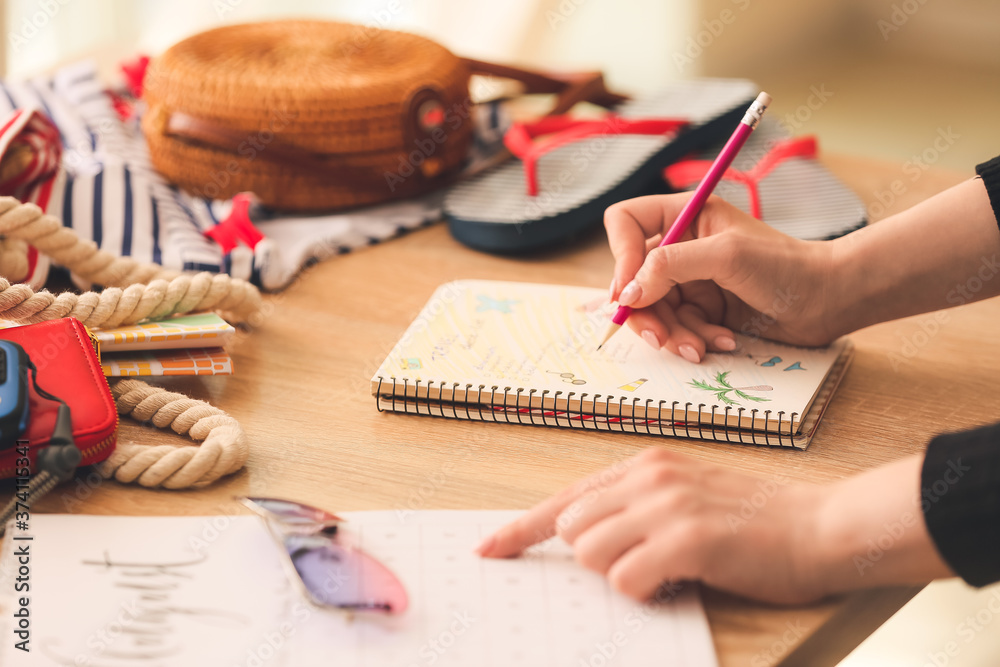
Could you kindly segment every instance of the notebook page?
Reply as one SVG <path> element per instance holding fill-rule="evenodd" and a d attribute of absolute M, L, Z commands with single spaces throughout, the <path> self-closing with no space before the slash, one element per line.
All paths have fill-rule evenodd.
<path fill-rule="evenodd" d="M 662 401 L 690 404 L 695 415 L 699 404 L 765 412 L 804 415 L 844 346 L 843 340 L 823 349 L 800 348 L 763 340 L 768 325 L 763 320 L 751 336 L 737 335 L 738 350 L 730 353 L 711 353 L 699 364 L 693 364 L 665 350 L 653 350 L 626 326 L 598 351 L 596 347 L 614 310 L 603 289 L 493 281 L 459 281 L 441 285 L 371 380 L 374 394 L 382 378 L 382 393 L 391 391 L 393 377 L 413 395 L 415 386 L 435 398 L 443 385 L 446 399 L 456 383 L 460 400 L 476 400 L 490 396 L 491 387 L 524 389 L 519 399 L 526 402 L 529 390 L 536 390 L 536 402 L 543 392 L 590 396 L 578 408 L 585 410 L 595 395 L 612 408 Z"/>
<path fill-rule="evenodd" d="M 400 623 L 366 625 L 360 634 L 339 619 L 304 630 L 293 664 L 310 664 L 323 653 L 323 636 L 346 645 L 334 664 L 400 666 L 427 665 L 473 667 L 520 665 L 526 667 L 575 667 L 612 664 L 622 667 L 658 666 L 695 667 L 717 665 L 709 629 L 695 584 L 688 583 L 665 589 L 663 605 L 637 603 L 612 591 L 604 578 L 577 565 L 568 546 L 560 540 L 550 540 L 519 559 L 482 559 L 471 551 L 483 538 L 521 513 L 516 511 L 404 511 L 345 513 L 364 549 L 386 562 L 404 582 L 411 594 L 412 614 Z M 357 641 L 358 655 L 345 648 L 350 640 Z"/>
<path fill-rule="evenodd" d="M 410 593 L 410 608 L 399 617 L 348 616 L 340 612 L 307 607 L 289 584 L 276 547 L 256 517 L 124 517 L 45 515 L 32 516 L 31 653 L 16 651 L 9 640 L 0 645 L 0 664 L 52 667 L 65 664 L 119 665 L 154 664 L 164 667 L 202 665 L 255 665 L 259 667 L 363 666 L 410 667 L 426 665 L 576 667 L 584 665 L 715 667 L 717 663 L 707 621 L 694 584 L 666 588 L 663 604 L 640 604 L 612 592 L 603 578 L 576 565 L 565 543 L 550 540 L 521 559 L 483 560 L 471 552 L 480 539 L 520 513 L 509 511 L 405 511 L 344 513 L 349 531 L 360 546 L 392 568 Z M 15 542 L 8 537 L 0 567 L 0 629 L 10 638 Z"/>

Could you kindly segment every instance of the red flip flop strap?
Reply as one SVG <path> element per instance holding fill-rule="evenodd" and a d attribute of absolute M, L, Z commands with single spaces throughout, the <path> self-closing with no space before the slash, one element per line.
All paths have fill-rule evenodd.
<path fill-rule="evenodd" d="M 722 179 L 743 183 L 747 187 L 751 214 L 758 219 L 762 219 L 762 209 L 760 201 L 759 183 L 782 162 L 792 157 L 815 158 L 818 150 L 815 136 L 806 136 L 777 142 L 749 171 L 740 171 L 731 167 L 723 174 Z M 687 160 L 667 166 L 664 170 L 664 177 L 667 182 L 677 189 L 687 188 L 701 180 L 713 162 L 706 160 Z"/>
<path fill-rule="evenodd" d="M 567 116 L 550 116 L 531 123 L 513 123 L 504 138 L 505 147 L 523 161 L 529 196 L 536 196 L 538 192 L 537 177 L 537 162 L 540 157 L 558 147 L 590 137 L 601 135 L 660 135 L 674 132 L 688 124 L 686 120 L 674 119 L 626 119 L 613 114 L 598 120 L 588 120 L 574 119 Z"/>
<path fill-rule="evenodd" d="M 583 126 L 590 126 L 605 123 L 605 119 L 581 119 L 566 115 L 545 116 L 533 122 L 523 122 L 513 123 L 511 127 L 519 127 L 529 137 L 533 139 L 542 136 L 564 131 L 571 128 Z"/>
<path fill-rule="evenodd" d="M 749 172 L 754 181 L 758 183 L 770 173 L 774 168 L 787 159 L 795 157 L 810 158 L 815 158 L 818 151 L 816 136 L 809 135 L 785 140 L 775 143 L 772 147 Z"/>
<path fill-rule="evenodd" d="M 676 190 L 688 188 L 697 183 L 705 176 L 713 162 L 706 160 L 688 160 L 667 166 L 664 170 L 664 179 Z M 723 173 L 722 179 L 742 183 L 747 186 L 751 215 L 761 220 L 761 211 L 757 184 L 753 177 L 750 173 L 737 170 L 731 167 Z"/>

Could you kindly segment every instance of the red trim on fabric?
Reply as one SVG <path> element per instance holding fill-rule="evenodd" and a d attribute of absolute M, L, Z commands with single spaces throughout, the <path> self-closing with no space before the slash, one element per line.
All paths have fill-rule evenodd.
<path fill-rule="evenodd" d="M 0 184 L 0 194 L 13 196 L 23 201 L 37 203 L 44 211 L 51 195 L 52 183 L 58 174 L 62 150 L 62 146 L 58 130 L 49 118 L 37 109 L 25 114 L 25 110 L 15 110 L 4 124 L 0 134 L 4 141 L 0 142 L 3 147 L 0 158 L 15 145 L 25 145 L 31 152 L 31 159 L 24 169 L 12 178 Z"/>
<path fill-rule="evenodd" d="M 51 195 L 55 180 L 55 176 L 43 182 L 39 187 L 35 199 L 35 203 L 41 208 L 43 212 L 46 211 Z"/>
<path fill-rule="evenodd" d="M 6 133 L 11 126 L 22 116 L 23 110 L 18 109 L 14 110 L 8 121 L 0 129 L 0 134 Z"/>
<path fill-rule="evenodd" d="M 38 251 L 33 245 L 27 245 L 27 256 L 28 270 L 25 278 L 25 282 L 29 281 L 34 277 L 34 273 L 38 262 Z"/>
<path fill-rule="evenodd" d="M 205 236 L 213 240 L 220 246 L 224 253 L 229 253 L 242 242 L 253 250 L 265 237 L 253 224 L 249 215 L 249 209 L 254 200 L 253 194 L 247 193 L 240 193 L 233 197 L 231 210 L 228 216 L 217 225 L 204 232 Z"/>
<path fill-rule="evenodd" d="M 112 107 L 118 116 L 120 120 L 125 121 L 129 120 L 134 115 L 135 111 L 134 106 L 127 100 L 112 90 L 104 91 L 110 99 Z"/>
<path fill-rule="evenodd" d="M 119 66 L 122 73 L 125 79 L 126 85 L 129 91 L 134 98 L 138 99 L 142 97 L 145 76 L 147 72 L 150 61 L 150 57 L 141 53 L 133 61 L 122 61 Z"/>
<path fill-rule="evenodd" d="M 818 151 L 818 145 L 815 136 L 810 135 L 776 142 L 772 147 L 751 169 L 744 171 L 737 170 L 731 167 L 723 174 L 722 179 L 742 183 L 747 186 L 751 213 L 756 219 L 762 219 L 762 213 L 759 190 L 759 183 L 781 163 L 790 158 L 795 157 L 814 159 Z M 705 175 L 713 162 L 709 160 L 685 160 L 664 168 L 664 178 L 671 187 L 678 190 L 686 189 L 699 182 Z"/>
<path fill-rule="evenodd" d="M 672 133 L 686 126 L 689 121 L 678 119 L 627 119 L 614 114 L 610 114 L 600 119 L 590 120 L 573 118 L 565 115 L 549 116 L 530 123 L 513 123 L 505 135 L 504 143 L 510 152 L 522 160 L 524 167 L 528 196 L 538 196 L 537 172 L 537 160 L 558 147 L 590 137 L 601 135 L 664 135 Z"/>

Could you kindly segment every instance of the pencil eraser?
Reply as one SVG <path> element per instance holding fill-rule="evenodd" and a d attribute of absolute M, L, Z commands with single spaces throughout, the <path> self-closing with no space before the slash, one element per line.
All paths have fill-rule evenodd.
<path fill-rule="evenodd" d="M 756 98 L 756 102 L 766 107 L 770 105 L 772 101 L 771 96 L 765 92 L 761 92 Z"/>

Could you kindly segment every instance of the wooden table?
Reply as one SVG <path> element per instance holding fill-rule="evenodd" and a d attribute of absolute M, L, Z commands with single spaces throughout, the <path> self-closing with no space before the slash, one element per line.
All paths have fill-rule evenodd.
<path fill-rule="evenodd" d="M 601 229 L 562 251 L 521 258 L 494 257 L 470 251 L 452 240 L 444 226 L 440 225 L 309 268 L 287 291 L 267 298 L 264 320 L 251 332 L 241 332 L 232 347 L 237 376 L 164 381 L 166 386 L 212 402 L 242 421 L 253 448 L 246 470 L 205 490 L 182 492 L 156 491 L 110 483 L 65 485 L 37 507 L 37 511 L 107 514 L 242 514 L 232 495 L 253 494 L 298 498 L 335 511 L 398 508 L 526 508 L 573 481 L 650 446 L 670 448 L 724 466 L 761 475 L 779 471 L 793 480 L 826 483 L 922 450 L 931 434 L 988 422 L 1000 412 L 1000 395 L 994 389 L 1000 370 L 1000 355 L 978 352 L 994 340 L 1000 300 L 952 309 L 936 334 L 919 334 L 927 316 L 878 325 L 853 335 L 857 356 L 807 452 L 622 434 L 588 433 L 500 424 L 487 427 L 476 423 L 376 412 L 368 380 L 437 285 L 458 278 L 509 279 L 606 287 L 613 262 Z M 715 591 L 705 592 L 707 609 L 721 665 L 833 665 L 918 591 L 918 587 L 857 593 L 801 608 L 768 607 Z M 906 188 L 888 210 L 897 211 L 961 180 L 963 175 L 929 171 L 912 183 L 899 165 L 836 156 L 826 162 L 869 203 L 899 179 Z M 183 441 L 124 420 L 119 438 L 151 443 Z M 894 371 L 888 354 L 901 352 L 905 340 L 916 344 L 916 354 Z"/>

